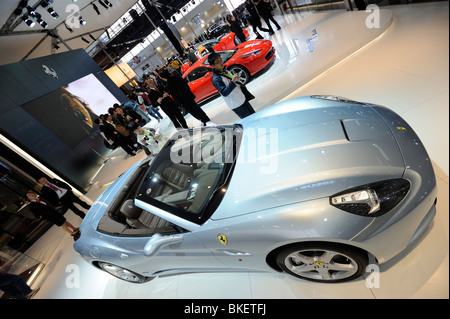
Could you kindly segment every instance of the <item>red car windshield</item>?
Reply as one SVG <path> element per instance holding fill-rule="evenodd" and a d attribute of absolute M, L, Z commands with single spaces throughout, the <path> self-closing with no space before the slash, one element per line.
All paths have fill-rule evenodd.
<path fill-rule="evenodd" d="M 221 55 L 223 62 L 224 63 L 225 63 L 234 56 L 238 49 L 237 48 L 233 50 L 217 52 L 218 53 Z M 208 58 L 206 58 L 203 63 L 203 65 L 210 65 L 208 61 Z"/>

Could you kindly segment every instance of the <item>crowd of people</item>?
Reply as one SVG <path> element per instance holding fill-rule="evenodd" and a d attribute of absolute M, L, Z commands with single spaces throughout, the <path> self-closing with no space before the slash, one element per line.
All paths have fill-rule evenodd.
<path fill-rule="evenodd" d="M 245 0 L 245 2 L 223 17 L 220 18 L 217 24 L 214 24 L 211 28 L 223 26 L 227 26 L 229 31 L 234 32 L 238 40 L 237 43 L 242 43 L 247 40 L 245 36 L 243 28 L 251 27 L 257 39 L 264 39 L 260 32 L 266 32 L 270 36 L 275 33 L 272 24 L 280 31 L 281 27 L 275 19 L 272 12 L 273 10 L 270 0 Z M 189 43 L 189 47 L 182 55 L 172 57 L 168 63 L 171 68 L 179 72 L 184 63 L 191 65 L 197 61 L 198 57 L 194 54 L 196 46 L 199 56 L 203 56 L 210 53 L 210 49 L 204 47 L 201 43 L 207 39 L 216 38 L 207 29 L 205 32 L 205 36 L 195 39 Z M 266 23 L 266 27 L 262 26 L 261 18 Z"/>
<path fill-rule="evenodd" d="M 130 101 L 121 105 L 116 104 L 105 114 L 100 115 L 94 122 L 98 125 L 110 148 L 121 147 L 131 156 L 135 156 L 137 151 L 143 148 L 148 156 L 156 151 L 154 145 L 159 135 L 153 128 L 151 134 L 143 135 L 145 125 L 153 118 L 159 122 L 163 119 L 160 110 L 166 115 L 177 129 L 187 129 L 188 125 L 184 117 L 183 110 L 201 122 L 203 126 L 215 125 L 207 114 L 195 101 L 195 97 L 186 81 L 182 78 L 181 61 L 177 58 L 173 58 L 164 65 L 156 70 L 151 68 L 149 73 L 144 75 L 139 87 L 134 88 L 128 96 Z M 210 49 L 209 51 L 205 49 L 201 54 L 209 54 L 208 61 L 214 67 L 213 78 L 213 84 L 223 97 L 226 103 L 238 117 L 243 118 L 256 112 L 248 102 L 255 97 L 239 81 L 239 77 L 231 74 L 224 65 L 219 54 Z M 268 32 L 270 36 L 274 31 L 270 23 L 274 24 L 279 31 L 280 26 L 273 17 L 269 0 L 247 0 L 231 14 L 221 19 L 221 23 L 229 25 L 231 31 L 235 33 L 240 42 L 247 41 L 241 26 L 249 23 L 252 27 L 257 39 L 263 38 L 259 31 Z M 191 47 L 183 56 L 190 64 L 195 63 L 198 58 Z M 262 27 L 261 18 L 266 22 L 267 28 Z"/>

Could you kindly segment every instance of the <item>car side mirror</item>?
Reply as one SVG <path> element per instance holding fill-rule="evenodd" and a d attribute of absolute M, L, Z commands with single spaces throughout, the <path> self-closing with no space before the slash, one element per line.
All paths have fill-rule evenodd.
<path fill-rule="evenodd" d="M 179 234 L 164 236 L 158 233 L 155 233 L 146 244 L 143 251 L 144 255 L 150 257 L 156 255 L 160 249 L 168 245 L 172 244 L 181 243 L 183 240 L 183 235 Z"/>

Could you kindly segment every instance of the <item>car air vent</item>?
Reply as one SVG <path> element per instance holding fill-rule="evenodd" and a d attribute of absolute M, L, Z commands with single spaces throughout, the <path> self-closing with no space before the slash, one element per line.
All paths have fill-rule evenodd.
<path fill-rule="evenodd" d="M 312 98 L 319 99 L 335 101 L 347 103 L 350 103 L 362 105 L 367 105 L 364 103 L 356 101 L 343 97 L 328 95 L 311 95 L 310 97 Z"/>
<path fill-rule="evenodd" d="M 380 118 L 360 118 L 358 119 L 346 119 L 340 120 L 343 130 L 347 139 L 352 142 L 361 141 L 390 140 L 394 139 L 393 138 L 391 133 L 385 122 Z"/>
<path fill-rule="evenodd" d="M 345 136 L 348 141 L 350 141 L 345 125 L 343 120 L 340 120 L 341 125 Z"/>

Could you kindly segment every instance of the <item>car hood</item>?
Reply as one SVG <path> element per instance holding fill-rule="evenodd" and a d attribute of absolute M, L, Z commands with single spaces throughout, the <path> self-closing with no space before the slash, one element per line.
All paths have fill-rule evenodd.
<path fill-rule="evenodd" d="M 329 196 L 349 188 L 385 179 L 400 178 L 403 174 L 405 167 L 401 152 L 390 129 L 383 119 L 372 107 L 356 102 L 346 102 L 310 97 L 302 97 L 274 105 L 240 121 L 244 131 L 234 171 L 224 198 L 211 219 L 216 220 L 254 212 L 275 207 Z"/>

